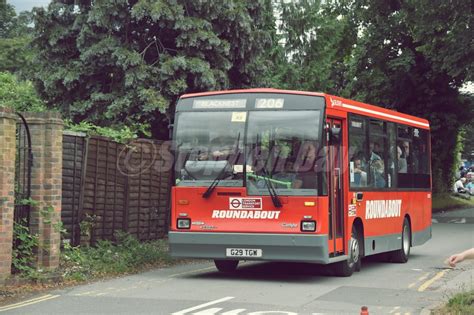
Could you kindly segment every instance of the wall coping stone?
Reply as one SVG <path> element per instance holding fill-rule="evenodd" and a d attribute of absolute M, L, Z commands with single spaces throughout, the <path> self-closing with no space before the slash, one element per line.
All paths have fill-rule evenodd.
<path fill-rule="evenodd" d="M 86 137 L 87 137 L 87 134 L 83 132 L 79 132 L 68 130 L 63 130 L 63 135 L 71 136 Z"/>
<path fill-rule="evenodd" d="M 48 111 L 48 112 L 37 113 L 23 112 L 21 113 L 29 125 L 30 124 L 54 124 L 63 126 L 64 124 L 60 114 L 61 113 Z"/>
<path fill-rule="evenodd" d="M 0 118 L 5 118 L 12 119 L 16 120 L 17 116 L 12 108 L 6 107 L 4 107 L 0 106 Z"/>

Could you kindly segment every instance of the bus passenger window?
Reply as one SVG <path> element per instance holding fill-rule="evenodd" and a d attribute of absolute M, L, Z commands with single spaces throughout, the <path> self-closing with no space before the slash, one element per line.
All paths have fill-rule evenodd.
<path fill-rule="evenodd" d="M 350 119 L 349 128 L 349 156 L 350 186 L 352 188 L 368 187 L 368 167 L 367 158 L 368 154 L 367 150 L 366 131 L 366 119 L 357 115 L 353 115 Z"/>

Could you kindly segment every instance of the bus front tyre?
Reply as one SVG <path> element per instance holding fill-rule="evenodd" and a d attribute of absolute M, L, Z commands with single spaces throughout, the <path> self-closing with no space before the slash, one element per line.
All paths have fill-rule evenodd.
<path fill-rule="evenodd" d="M 408 260 L 410 252 L 411 244 L 411 231 L 410 224 L 407 218 L 405 218 L 404 221 L 402 231 L 401 244 L 401 248 L 398 250 L 391 252 L 391 261 L 397 263 L 406 263 Z"/>
<path fill-rule="evenodd" d="M 360 271 L 361 267 L 361 238 L 357 230 L 353 227 L 351 238 L 349 245 L 349 255 L 348 259 L 340 262 L 335 263 L 334 265 L 335 275 L 343 277 L 348 277 L 352 275 L 354 271 Z"/>
<path fill-rule="evenodd" d="M 235 271 L 239 262 L 238 260 L 214 260 L 215 265 L 217 269 L 221 272 L 229 273 Z"/>

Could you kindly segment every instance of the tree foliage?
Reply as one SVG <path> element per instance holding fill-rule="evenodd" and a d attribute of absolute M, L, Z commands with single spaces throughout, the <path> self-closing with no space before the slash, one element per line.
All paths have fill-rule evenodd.
<path fill-rule="evenodd" d="M 13 6 L 4 2 L 0 2 L 0 72 L 6 71 L 25 76 L 28 71 L 33 54 L 32 50 L 28 47 L 31 40 L 31 30 L 32 12 L 22 12 L 17 16 Z"/>
<path fill-rule="evenodd" d="M 81 1 L 76 5 L 53 1 L 46 10 L 36 8 L 34 45 L 39 51 L 36 61 L 39 67 L 35 80 L 40 93 L 50 106 L 60 108 L 64 114 L 76 122 L 86 120 L 102 125 L 121 123 L 150 123 L 155 137 L 167 138 L 166 122 L 173 110 L 172 106 L 179 95 L 188 92 L 247 87 L 263 84 L 258 78 L 266 70 L 262 57 L 270 42 L 270 38 L 264 26 L 266 2 L 236 0 L 228 1 L 140 0 L 105 0 L 101 1 Z"/>
<path fill-rule="evenodd" d="M 0 2 L 0 38 L 10 38 L 21 37 L 26 36 L 30 34 L 32 30 L 31 24 L 32 20 L 32 13 L 27 11 L 21 12 L 17 17 L 14 7 L 10 4 L 4 2 Z"/>
<path fill-rule="evenodd" d="M 317 91 L 339 94 L 345 84 L 343 73 L 346 71 L 356 31 L 351 23 L 352 21 L 347 13 L 347 6 L 329 1 L 313 0 L 303 0 L 294 2 L 282 1 L 278 5 L 280 20 L 279 30 L 284 53 L 275 62 L 277 66 L 275 75 L 279 77 L 280 85 L 286 88 Z"/>
<path fill-rule="evenodd" d="M 461 127 L 473 118 L 473 97 L 460 95 L 459 88 L 466 80 L 472 63 L 471 50 L 460 51 L 457 56 L 442 55 L 450 52 L 449 44 L 452 36 L 463 37 L 465 24 L 449 32 L 446 27 L 450 28 L 457 23 L 450 23 L 450 12 L 446 18 L 446 10 L 457 13 L 462 21 L 467 15 L 454 1 L 435 17 L 434 11 L 423 6 L 423 1 L 356 1 L 353 11 L 360 34 L 353 53 L 354 57 L 348 75 L 352 79 L 346 90 L 347 95 L 356 99 L 380 105 L 425 118 L 430 121 L 432 132 L 432 163 L 434 187 L 437 191 L 449 190 L 453 161 L 453 155 L 457 135 Z M 438 28 L 439 32 L 431 34 L 427 24 L 423 25 L 422 21 Z"/>
<path fill-rule="evenodd" d="M 439 0 L 368 0 L 352 1 L 344 0 L 256 1 L 234 0 L 225 1 L 145 0 L 86 0 L 76 1 L 54 0 L 47 9 L 36 9 L 34 45 L 37 49 L 35 79 L 36 88 L 49 106 L 58 108 L 75 122 L 86 120 L 102 126 L 126 124 L 150 124 L 154 137 L 167 138 L 167 122 L 172 119 L 173 105 L 179 95 L 189 92 L 262 86 L 328 92 L 427 118 L 431 122 L 434 181 L 435 191 L 448 190 L 457 135 L 466 123 L 473 120 L 473 96 L 460 94 L 459 89 L 464 83 L 473 79 L 472 29 L 473 19 L 470 3 L 462 0 L 445 1 Z"/>
<path fill-rule="evenodd" d="M 39 112 L 44 111 L 46 107 L 44 103 L 37 94 L 31 82 L 27 81 L 21 81 L 17 80 L 16 76 L 7 72 L 0 72 L 0 106 L 4 106 L 9 107 L 21 112 L 22 111 Z"/>
<path fill-rule="evenodd" d="M 431 122 L 434 182 L 435 191 L 449 190 L 454 149 L 460 128 L 474 118 L 472 96 L 459 94 L 459 89 L 465 82 L 472 79 L 472 66 L 474 55 L 472 51 L 472 16 L 469 2 L 462 1 L 394 0 L 326 1 L 316 0 L 280 1 L 280 34 L 284 52 L 276 57 L 273 77 L 279 86 L 287 88 L 328 92 L 427 118 Z"/>

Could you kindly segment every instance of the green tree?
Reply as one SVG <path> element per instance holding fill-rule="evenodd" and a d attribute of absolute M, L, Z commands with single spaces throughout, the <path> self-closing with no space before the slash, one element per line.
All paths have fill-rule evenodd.
<path fill-rule="evenodd" d="M 23 12 L 17 16 L 13 6 L 2 1 L 0 4 L 0 72 L 7 71 L 25 76 L 29 69 L 33 54 L 29 46 L 31 39 L 31 26 L 32 16 L 31 12 Z"/>
<path fill-rule="evenodd" d="M 16 76 L 7 72 L 0 72 L 0 106 L 4 106 L 12 108 L 16 111 L 22 111 L 39 112 L 44 111 L 46 107 L 44 103 L 37 94 L 31 82 L 27 81 L 21 81 L 17 80 Z"/>
<path fill-rule="evenodd" d="M 34 62 L 39 66 L 34 77 L 38 90 L 49 106 L 58 108 L 75 122 L 86 120 L 101 125 L 142 123 L 151 125 L 153 136 L 160 138 L 167 138 L 167 122 L 172 119 L 173 105 L 179 95 L 189 92 L 257 86 L 264 84 L 261 78 L 265 70 L 264 53 L 270 43 L 270 36 L 265 26 L 269 1 L 254 1 L 234 0 L 230 1 L 140 0 L 115 0 L 93 1 L 78 1 L 76 5 L 53 1 L 46 10 L 35 9 L 35 35 L 34 44 L 39 52 Z"/>
<path fill-rule="evenodd" d="M 0 38 L 0 72 L 4 72 L 6 71 L 20 75 L 22 77 L 26 77 L 31 65 L 31 61 L 33 57 L 33 53 L 31 49 L 29 49 L 29 45 L 32 39 L 28 37 L 17 37 L 15 38 Z"/>
<path fill-rule="evenodd" d="M 280 22 L 280 42 L 283 47 L 284 56 L 278 55 L 274 76 L 280 78 L 280 86 L 286 88 L 317 91 L 339 94 L 345 84 L 343 75 L 346 70 L 350 55 L 356 36 L 356 30 L 351 24 L 352 20 L 348 10 L 350 8 L 335 1 L 305 0 L 299 1 L 281 1 L 278 7 Z"/>
<path fill-rule="evenodd" d="M 346 80 L 351 82 L 345 91 L 346 95 L 359 100 L 383 106 L 430 119 L 432 134 L 432 166 L 435 191 L 445 191 L 449 189 L 452 176 L 453 156 L 457 135 L 461 127 L 473 118 L 473 97 L 460 95 L 459 88 L 466 80 L 469 71 L 461 71 L 469 68 L 472 63 L 472 50 L 459 51 L 457 56 L 450 56 L 451 34 L 464 34 L 464 24 L 453 23 L 449 19 L 452 15 L 450 10 L 454 10 L 461 20 L 465 20 L 470 11 L 462 7 L 456 7 L 455 1 L 445 5 L 443 10 L 436 16 L 432 10 L 423 6 L 423 1 L 354 1 L 355 20 L 358 26 L 359 34 L 350 71 Z M 447 33 L 446 29 L 436 34 L 439 40 L 433 40 L 428 31 L 433 25 L 437 26 L 446 25 L 456 28 Z M 453 62 L 457 70 L 452 70 Z"/>

